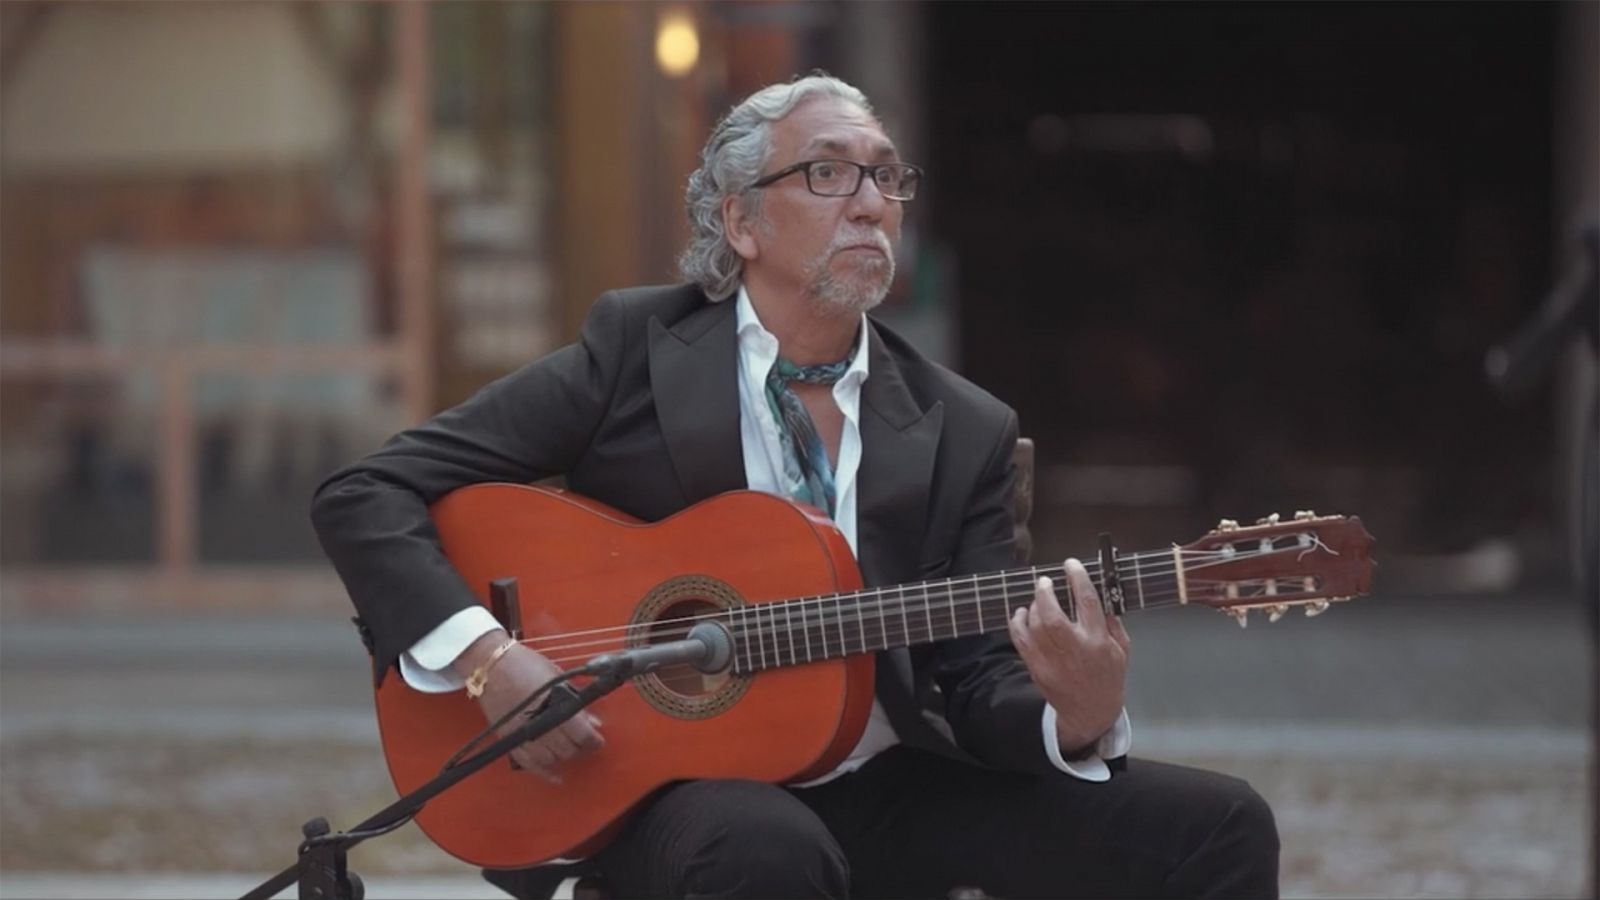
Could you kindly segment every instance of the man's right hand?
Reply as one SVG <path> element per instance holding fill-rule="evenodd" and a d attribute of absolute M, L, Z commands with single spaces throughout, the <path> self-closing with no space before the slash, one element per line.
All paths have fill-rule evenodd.
<path fill-rule="evenodd" d="M 476 700 L 487 721 L 494 722 L 539 687 L 560 674 L 561 670 L 543 655 L 521 643 L 507 651 L 489 672 L 484 691 Z M 523 744 L 511 751 L 510 757 L 520 766 L 554 783 L 562 783 L 557 770 L 562 763 L 599 750 L 605 745 L 599 730 L 600 720 L 585 710 L 540 738 Z M 510 638 L 504 630 L 496 630 L 480 637 L 451 664 L 463 678 L 468 677 Z M 513 730 L 522 723 L 515 718 L 499 728 L 502 735 Z"/>

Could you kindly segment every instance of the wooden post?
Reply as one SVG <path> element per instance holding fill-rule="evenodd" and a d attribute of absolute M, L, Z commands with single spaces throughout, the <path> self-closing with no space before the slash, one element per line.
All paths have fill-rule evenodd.
<path fill-rule="evenodd" d="M 645 221 L 647 206 L 641 156 L 656 149 L 647 146 L 645 78 L 650 62 L 646 23 L 654 17 L 652 7 L 618 3 L 558 4 L 552 10 L 555 86 L 554 120 L 555 262 L 561 343 L 575 339 L 592 301 L 604 290 L 638 284 L 645 273 L 643 232 L 658 223 Z"/>
<path fill-rule="evenodd" d="M 427 5 L 419 0 L 408 0 L 397 7 L 394 37 L 404 122 L 402 142 L 396 163 L 394 216 L 396 221 L 394 248 L 398 299 L 397 336 L 405 362 L 399 373 L 409 421 L 418 422 L 432 414 L 435 363 L 434 252 L 427 166 L 431 134 L 429 27 Z"/>

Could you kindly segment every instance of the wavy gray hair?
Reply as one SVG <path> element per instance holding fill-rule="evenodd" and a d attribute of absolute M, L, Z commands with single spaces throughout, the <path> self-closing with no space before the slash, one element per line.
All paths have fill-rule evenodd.
<path fill-rule="evenodd" d="M 787 83 L 771 85 L 754 93 L 729 111 L 713 129 L 701 153 L 701 166 L 689 176 L 685 202 L 690 226 L 690 242 L 677 262 L 685 280 L 698 284 L 712 301 L 722 301 L 736 292 L 742 275 L 743 261 L 727 240 L 722 213 L 724 199 L 744 193 L 759 177 L 771 154 L 771 124 L 784 118 L 804 101 L 819 96 L 838 97 L 858 106 L 870 115 L 873 111 L 865 95 L 853 85 L 819 72 Z M 750 216 L 759 215 L 761 197 L 757 191 L 742 199 Z"/>

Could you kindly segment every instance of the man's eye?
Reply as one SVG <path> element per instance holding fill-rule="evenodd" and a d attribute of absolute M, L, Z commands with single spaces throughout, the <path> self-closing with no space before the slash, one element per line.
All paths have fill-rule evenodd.
<path fill-rule="evenodd" d="M 813 176 L 822 179 L 832 179 L 838 177 L 839 173 L 839 169 L 835 164 L 829 163 L 814 164 L 811 170 Z"/>
<path fill-rule="evenodd" d="M 874 178 L 877 184 L 884 186 L 893 186 L 898 184 L 901 179 L 901 174 L 893 168 L 878 168 L 874 174 Z"/>

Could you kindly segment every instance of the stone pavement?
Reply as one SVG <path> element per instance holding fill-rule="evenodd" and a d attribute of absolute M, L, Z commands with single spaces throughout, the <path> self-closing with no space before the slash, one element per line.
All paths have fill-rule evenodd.
<path fill-rule="evenodd" d="M 1283 841 L 1284 896 L 1591 896 L 1591 646 L 1576 608 L 1546 595 L 1510 594 L 1472 597 L 1368 597 L 1311 620 L 1295 615 L 1274 625 L 1255 620 L 1247 630 L 1208 610 L 1170 610 L 1129 617 L 1134 657 L 1129 697 L 1137 755 L 1212 767 L 1248 778 L 1276 809 Z M 209 616 L 80 620 L 17 619 L 0 624 L 0 897 L 233 896 L 289 863 L 301 820 L 320 814 L 345 827 L 392 799 L 372 722 L 365 658 L 340 608 L 331 603 L 327 617 Z M 495 897 L 495 892 L 410 826 L 356 850 L 351 865 L 373 884 L 369 896 Z"/>

